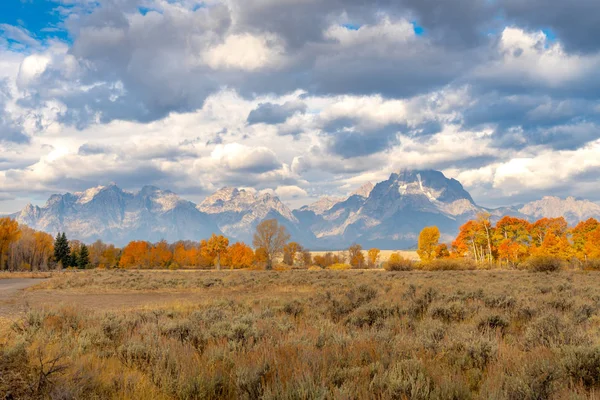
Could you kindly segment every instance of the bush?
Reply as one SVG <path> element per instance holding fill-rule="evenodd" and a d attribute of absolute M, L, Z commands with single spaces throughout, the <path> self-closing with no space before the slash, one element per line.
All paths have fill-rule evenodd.
<path fill-rule="evenodd" d="M 414 261 L 404 258 L 397 253 L 393 253 L 390 257 L 388 261 L 383 263 L 383 268 L 388 271 L 409 271 L 414 269 L 415 263 Z"/>
<path fill-rule="evenodd" d="M 353 268 L 348 264 L 341 263 L 337 263 L 327 267 L 327 269 L 332 270 L 347 270 Z"/>
<path fill-rule="evenodd" d="M 593 347 L 576 347 L 567 351 L 563 360 L 564 369 L 568 376 L 576 383 L 582 384 L 588 389 L 600 386 L 600 349 Z"/>
<path fill-rule="evenodd" d="M 600 270 L 600 259 L 589 259 L 583 263 L 583 268 L 586 270 Z"/>
<path fill-rule="evenodd" d="M 472 260 L 466 259 L 460 259 L 447 258 L 443 259 L 437 259 L 423 265 L 423 269 L 433 271 L 463 270 L 472 270 L 476 269 L 476 264 Z"/>
<path fill-rule="evenodd" d="M 557 257 L 543 255 L 531 257 L 527 260 L 521 265 L 523 269 L 534 272 L 554 272 L 559 271 L 562 267 L 563 269 L 564 261 Z"/>

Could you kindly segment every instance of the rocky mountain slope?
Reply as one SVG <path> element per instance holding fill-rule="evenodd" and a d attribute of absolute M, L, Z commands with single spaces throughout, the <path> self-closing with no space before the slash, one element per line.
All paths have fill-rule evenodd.
<path fill-rule="evenodd" d="M 531 217 L 537 219 L 544 217 L 553 218 L 563 216 L 571 225 L 575 225 L 580 221 L 586 220 L 592 217 L 600 220 L 600 205 L 586 200 L 580 200 L 570 197 L 563 199 L 556 197 L 546 196 L 539 200 L 525 204 L 517 209 L 520 213 Z"/>
<path fill-rule="evenodd" d="M 600 205 L 584 200 L 549 197 L 519 206 L 504 207 L 492 210 L 478 206 L 459 182 L 433 170 L 402 170 L 376 185 L 367 183 L 346 198 L 323 198 L 312 204 L 293 211 L 271 193 L 258 192 L 250 189 L 223 188 L 208 197 L 199 205 L 183 200 L 173 193 L 148 186 L 136 193 L 125 192 L 114 185 L 94 188 L 78 193 L 51 196 L 43 208 L 29 205 L 14 216 L 19 222 L 54 234 L 59 231 L 66 231 L 68 236 L 89 242 L 99 239 L 121 245 L 131 240 L 200 240 L 220 231 L 232 239 L 251 243 L 256 226 L 265 219 L 275 218 L 287 228 L 293 239 L 315 250 L 342 249 L 355 242 L 367 246 L 393 249 L 415 247 L 420 229 L 434 224 L 440 228 L 443 240 L 451 240 L 457 233 L 459 226 L 482 211 L 490 211 L 496 220 L 506 214 L 534 220 L 544 217 L 564 216 L 571 225 L 591 217 L 600 218 Z"/>
<path fill-rule="evenodd" d="M 197 240 L 208 237 L 213 232 L 220 231 L 215 223 L 205 214 L 196 209 L 195 204 L 180 198 L 172 192 L 161 190 L 155 187 L 147 186 L 136 193 L 126 192 L 114 185 L 103 187 L 96 187 L 83 192 L 52 195 L 43 207 L 28 205 L 19 213 L 15 215 L 16 220 L 33 228 L 54 234 L 60 231 L 65 231 L 69 237 L 89 242 L 99 239 L 122 246 L 132 240 L 142 240 L 157 241 L 164 239 L 169 241 L 184 240 Z"/>
<path fill-rule="evenodd" d="M 265 219 L 276 219 L 286 227 L 294 240 L 304 243 L 314 243 L 314 235 L 309 231 L 302 231 L 298 220 L 287 206 L 281 202 L 279 198 L 269 193 L 261 193 L 249 190 L 226 187 L 219 190 L 207 198 L 197 206 L 198 210 L 210 216 L 225 235 L 251 244 L 256 226 Z"/>

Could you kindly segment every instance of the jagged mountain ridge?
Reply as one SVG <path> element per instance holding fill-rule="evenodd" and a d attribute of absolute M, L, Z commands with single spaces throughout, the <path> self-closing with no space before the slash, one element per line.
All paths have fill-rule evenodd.
<path fill-rule="evenodd" d="M 157 241 L 164 239 L 169 241 L 184 240 L 198 240 L 220 231 L 215 223 L 205 214 L 196 209 L 196 205 L 179 197 L 174 193 L 149 186 L 144 187 L 137 193 L 125 192 L 113 184 L 89 189 L 83 192 L 52 195 L 43 207 L 34 206 L 29 204 L 19 213 L 14 216 L 16 220 L 33 228 L 54 234 L 60 231 L 66 232 L 70 237 L 89 242 L 99 239 L 119 245 L 123 245 L 132 240 L 142 240 Z"/>
<path fill-rule="evenodd" d="M 70 237 L 89 242 L 99 239 L 121 245 L 131 240 L 198 240 L 221 232 L 233 239 L 251 243 L 255 227 L 264 219 L 275 218 L 287 228 L 293 239 L 313 249 L 339 249 L 355 242 L 363 245 L 384 248 L 409 248 L 416 244 L 419 232 L 425 226 L 438 225 L 445 241 L 455 237 L 459 226 L 482 211 L 490 211 L 494 218 L 511 215 L 533 220 L 543 217 L 565 216 L 571 225 L 591 217 L 600 218 L 600 205 L 588 201 L 571 198 L 544 197 L 540 200 L 517 206 L 489 209 L 478 206 L 458 181 L 446 178 L 441 172 L 430 170 L 402 170 L 376 185 L 366 184 L 346 198 L 323 198 L 312 204 L 292 211 L 275 194 L 248 189 L 223 188 L 208 197 L 198 205 L 182 199 L 174 193 L 148 186 L 136 193 L 125 192 L 114 185 L 89 189 L 83 192 L 52 195 L 43 207 L 28 205 L 19 213 L 13 215 L 19 222 L 50 233 L 65 231 Z"/>
<path fill-rule="evenodd" d="M 226 187 L 214 193 L 197 206 L 198 210 L 211 216 L 222 232 L 230 237 L 250 243 L 256 227 L 262 220 L 274 218 L 286 227 L 294 240 L 305 243 L 314 243 L 314 235 L 310 232 L 301 230 L 299 221 L 288 207 L 276 196 L 270 193 L 261 193 L 251 190 Z"/>

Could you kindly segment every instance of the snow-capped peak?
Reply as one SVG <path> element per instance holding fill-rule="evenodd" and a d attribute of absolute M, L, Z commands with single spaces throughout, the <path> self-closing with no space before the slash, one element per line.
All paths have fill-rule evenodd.
<path fill-rule="evenodd" d="M 84 191 L 75 193 L 75 196 L 79 197 L 78 198 L 77 203 L 80 204 L 85 204 L 93 200 L 96 195 L 102 191 L 105 187 L 103 186 L 96 186 L 98 187 L 91 188 Z"/>

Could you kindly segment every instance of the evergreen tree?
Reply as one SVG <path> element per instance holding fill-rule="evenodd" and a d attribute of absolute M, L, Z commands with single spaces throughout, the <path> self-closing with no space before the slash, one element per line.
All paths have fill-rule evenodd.
<path fill-rule="evenodd" d="M 89 268 L 88 267 L 90 263 L 89 256 L 89 252 L 87 246 L 84 244 L 82 244 L 79 253 L 77 261 L 77 266 L 81 269 Z"/>
<path fill-rule="evenodd" d="M 54 249 L 54 257 L 56 262 L 61 264 L 63 268 L 70 266 L 71 262 L 71 257 L 69 243 L 64 232 L 62 234 L 58 233 L 55 240 Z"/>

